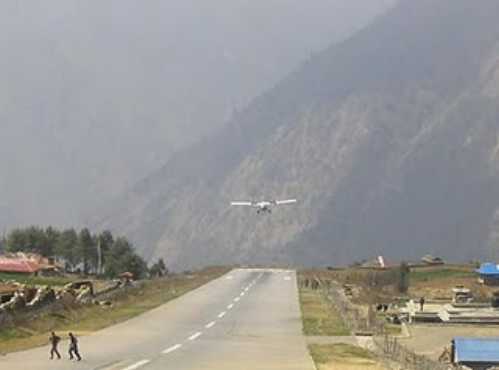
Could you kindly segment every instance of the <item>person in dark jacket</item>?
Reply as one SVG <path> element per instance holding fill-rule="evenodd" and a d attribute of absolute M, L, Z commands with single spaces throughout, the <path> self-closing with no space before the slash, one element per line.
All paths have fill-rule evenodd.
<path fill-rule="evenodd" d="M 51 345 L 50 356 L 51 361 L 54 357 L 54 353 L 56 355 L 58 359 L 61 359 L 61 356 L 57 348 L 61 338 L 54 333 L 56 332 L 51 332 L 51 337 L 50 335 L 49 340 Z"/>
<path fill-rule="evenodd" d="M 70 360 L 73 360 L 74 356 L 72 355 L 75 355 L 77 359 L 77 361 L 81 361 L 81 357 L 79 353 L 78 346 L 78 341 L 76 337 L 71 333 L 69 333 L 70 344 L 69 348 L 69 352 Z"/>
<path fill-rule="evenodd" d="M 424 310 L 425 298 L 423 297 L 421 297 L 419 302 L 420 306 L 420 311 L 422 312 Z"/>

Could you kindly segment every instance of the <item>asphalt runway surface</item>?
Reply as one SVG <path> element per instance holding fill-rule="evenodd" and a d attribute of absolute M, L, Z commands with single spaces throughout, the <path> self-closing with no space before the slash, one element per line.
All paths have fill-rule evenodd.
<path fill-rule="evenodd" d="M 80 352 L 83 358 L 81 362 L 69 361 L 67 353 L 68 345 L 66 341 L 60 343 L 59 350 L 63 356 L 63 360 L 49 360 L 49 346 L 0 357 L 0 370 L 64 370 L 68 369 L 85 370 L 157 370 L 161 369 L 190 370 L 275 370 L 279 369 L 302 370 L 316 369 L 308 353 L 302 332 L 301 316 L 298 299 L 298 292 L 295 272 L 287 270 L 251 269 L 237 269 L 177 299 L 133 319 L 90 335 L 79 338 Z M 68 333 L 56 333 L 61 336 Z"/>

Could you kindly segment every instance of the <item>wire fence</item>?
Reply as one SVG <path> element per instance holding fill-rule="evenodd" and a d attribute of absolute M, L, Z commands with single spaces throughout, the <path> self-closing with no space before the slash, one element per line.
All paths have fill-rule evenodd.
<path fill-rule="evenodd" d="M 400 369 L 421 370 L 440 370 L 459 369 L 461 368 L 452 365 L 435 361 L 408 349 L 404 346 L 400 344 L 397 338 L 387 335 L 382 336 L 373 336 L 373 345 L 371 349 L 374 353 L 386 363 L 391 364 L 396 363 Z"/>

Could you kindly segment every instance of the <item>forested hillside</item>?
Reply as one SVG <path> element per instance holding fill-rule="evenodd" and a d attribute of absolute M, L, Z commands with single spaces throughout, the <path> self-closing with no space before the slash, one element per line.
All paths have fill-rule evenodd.
<path fill-rule="evenodd" d="M 175 156 L 159 171 L 137 185 L 118 206 L 101 218 L 101 225 L 123 231 L 141 246 L 146 257 L 161 256 L 173 267 L 227 262 L 248 263 L 341 264 L 380 254 L 390 259 L 413 258 L 430 252 L 458 261 L 490 256 L 498 246 L 499 224 L 499 86 L 499 2 L 492 0 L 473 2 L 466 0 L 406 0 L 371 25 L 347 40 L 313 57 L 301 68 L 235 115 L 229 124 L 217 134 Z M 245 209 L 230 209 L 229 202 L 233 199 L 277 197 L 299 198 L 298 206 L 278 210 L 269 217 L 259 217 Z"/>

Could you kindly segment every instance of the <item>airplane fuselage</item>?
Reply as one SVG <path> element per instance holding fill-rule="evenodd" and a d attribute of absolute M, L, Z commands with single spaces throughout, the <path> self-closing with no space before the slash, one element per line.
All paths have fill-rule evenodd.
<path fill-rule="evenodd" d="M 269 206 L 258 206 L 257 209 L 257 214 L 266 213 L 270 214 L 271 213 L 272 213 L 271 207 Z"/>
<path fill-rule="evenodd" d="M 272 209 L 271 208 L 273 204 L 271 203 L 273 202 L 263 201 L 255 204 L 255 206 L 257 209 L 257 214 L 261 214 L 261 213 L 265 214 L 265 213 L 269 214 L 272 213 Z"/>

